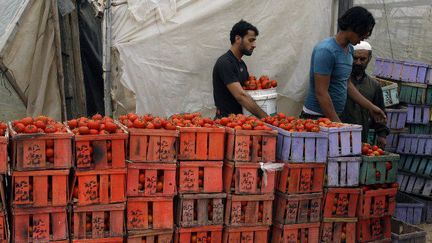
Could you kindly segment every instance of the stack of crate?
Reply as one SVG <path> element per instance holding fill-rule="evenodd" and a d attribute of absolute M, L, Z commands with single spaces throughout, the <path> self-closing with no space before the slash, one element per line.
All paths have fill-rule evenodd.
<path fill-rule="evenodd" d="M 175 242 L 221 242 L 222 238 L 222 234 L 226 194 L 223 193 L 222 172 L 225 138 L 225 132 L 224 128 L 191 127 L 180 127 L 178 160 L 178 196 L 176 201 L 175 220 L 177 226 L 175 236 Z"/>
<path fill-rule="evenodd" d="M 75 149 L 75 169 L 72 181 L 72 186 L 71 201 L 73 205 L 70 215 L 70 229 L 72 242 L 123 242 L 124 230 L 124 217 L 126 197 L 126 166 L 125 155 L 128 136 L 127 132 L 123 130 L 124 133 L 86 135 L 75 135 L 74 139 Z"/>
<path fill-rule="evenodd" d="M 328 141 L 328 136 L 321 132 L 317 133 L 311 132 L 289 132 L 280 128 L 272 127 L 278 132 L 277 149 L 276 153 L 278 161 L 283 163 L 283 170 L 277 174 L 276 191 L 274 206 L 275 211 L 273 219 L 272 242 L 278 243 L 299 242 L 318 242 L 322 208 L 324 176 L 325 172 L 325 164 L 327 159 Z"/>
<path fill-rule="evenodd" d="M 0 130 L 0 242 L 9 242 L 10 238 L 9 224 L 8 217 L 6 195 L 6 182 L 7 174 L 9 173 L 8 152 L 9 132 L 6 127 L 3 135 Z M 0 126 L 7 126 L 6 123 L 0 122 Z"/>
<path fill-rule="evenodd" d="M 68 179 L 72 162 L 72 140 L 73 134 L 68 131 L 67 133 L 33 134 L 17 134 L 9 123 L 9 129 L 11 137 L 11 152 L 12 182 L 11 195 L 13 231 L 12 236 L 13 242 L 46 242 L 50 241 L 63 242 L 69 242 L 69 238 L 67 214 L 69 183 Z"/>
<path fill-rule="evenodd" d="M 174 197 L 177 193 L 176 186 L 176 169 L 178 138 L 179 134 L 177 130 L 154 129 L 146 129 L 128 128 L 130 134 L 128 152 L 128 163 L 127 168 L 128 172 L 127 185 L 127 226 L 128 238 L 127 242 L 131 243 L 138 242 L 172 242 L 174 223 Z"/>
<path fill-rule="evenodd" d="M 272 223 L 272 207 L 274 196 L 275 178 L 276 172 L 272 169 L 272 165 L 276 162 L 276 149 L 277 131 L 257 130 L 236 130 L 228 127 L 226 128 L 227 140 L 225 155 L 223 179 L 224 189 L 227 194 L 227 198 L 225 216 L 225 225 L 222 242 L 228 242 L 237 243 L 244 242 L 267 242 L 269 235 L 269 227 Z"/>

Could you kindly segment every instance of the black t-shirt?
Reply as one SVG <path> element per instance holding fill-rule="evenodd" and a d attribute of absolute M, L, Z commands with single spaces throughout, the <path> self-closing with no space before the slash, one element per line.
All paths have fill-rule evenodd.
<path fill-rule="evenodd" d="M 220 112 L 219 116 L 226 116 L 232 113 L 237 114 L 242 114 L 242 107 L 230 92 L 226 86 L 227 85 L 234 82 L 239 82 L 242 86 L 249 76 L 246 64 L 242 60 L 238 60 L 230 50 L 227 52 L 218 59 L 213 69 L 213 91 L 214 101 L 217 108 Z"/>

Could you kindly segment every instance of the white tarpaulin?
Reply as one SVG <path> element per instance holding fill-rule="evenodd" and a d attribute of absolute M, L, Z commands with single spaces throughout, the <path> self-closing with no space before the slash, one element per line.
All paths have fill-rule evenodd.
<path fill-rule="evenodd" d="M 112 29 L 114 54 L 112 60 L 114 109 L 117 114 L 133 111 L 140 113 L 152 113 L 162 115 L 169 115 L 173 113 L 196 111 L 210 112 L 214 107 L 212 91 L 212 71 L 215 61 L 230 48 L 229 33 L 233 25 L 241 19 L 256 25 L 260 32 L 257 42 L 257 47 L 251 57 L 244 57 L 250 74 L 258 76 L 266 74 L 279 82 L 278 92 L 282 95 L 278 102 L 279 110 L 292 114 L 297 113 L 302 104 L 308 83 L 310 55 L 314 45 L 331 33 L 333 0 L 310 0 L 306 1 L 290 0 L 176 0 L 130 0 L 124 4 L 114 4 Z"/>

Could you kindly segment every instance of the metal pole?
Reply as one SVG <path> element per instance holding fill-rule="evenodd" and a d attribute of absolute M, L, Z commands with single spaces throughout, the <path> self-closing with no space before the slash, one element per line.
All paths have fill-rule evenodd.
<path fill-rule="evenodd" d="M 103 25 L 105 36 L 104 35 L 103 58 L 103 63 L 104 93 L 104 100 L 105 116 L 112 116 L 112 110 L 111 87 L 111 16 L 111 0 L 107 0 L 105 4 L 104 13 L 104 18 Z"/>

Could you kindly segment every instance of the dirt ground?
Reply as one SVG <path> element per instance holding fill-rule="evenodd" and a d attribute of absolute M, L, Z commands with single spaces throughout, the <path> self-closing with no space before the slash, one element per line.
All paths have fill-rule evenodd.
<path fill-rule="evenodd" d="M 428 243 L 432 243 L 432 224 L 419 224 L 421 225 L 417 225 L 422 228 L 426 231 L 427 234 L 426 237 L 426 242 Z"/>

